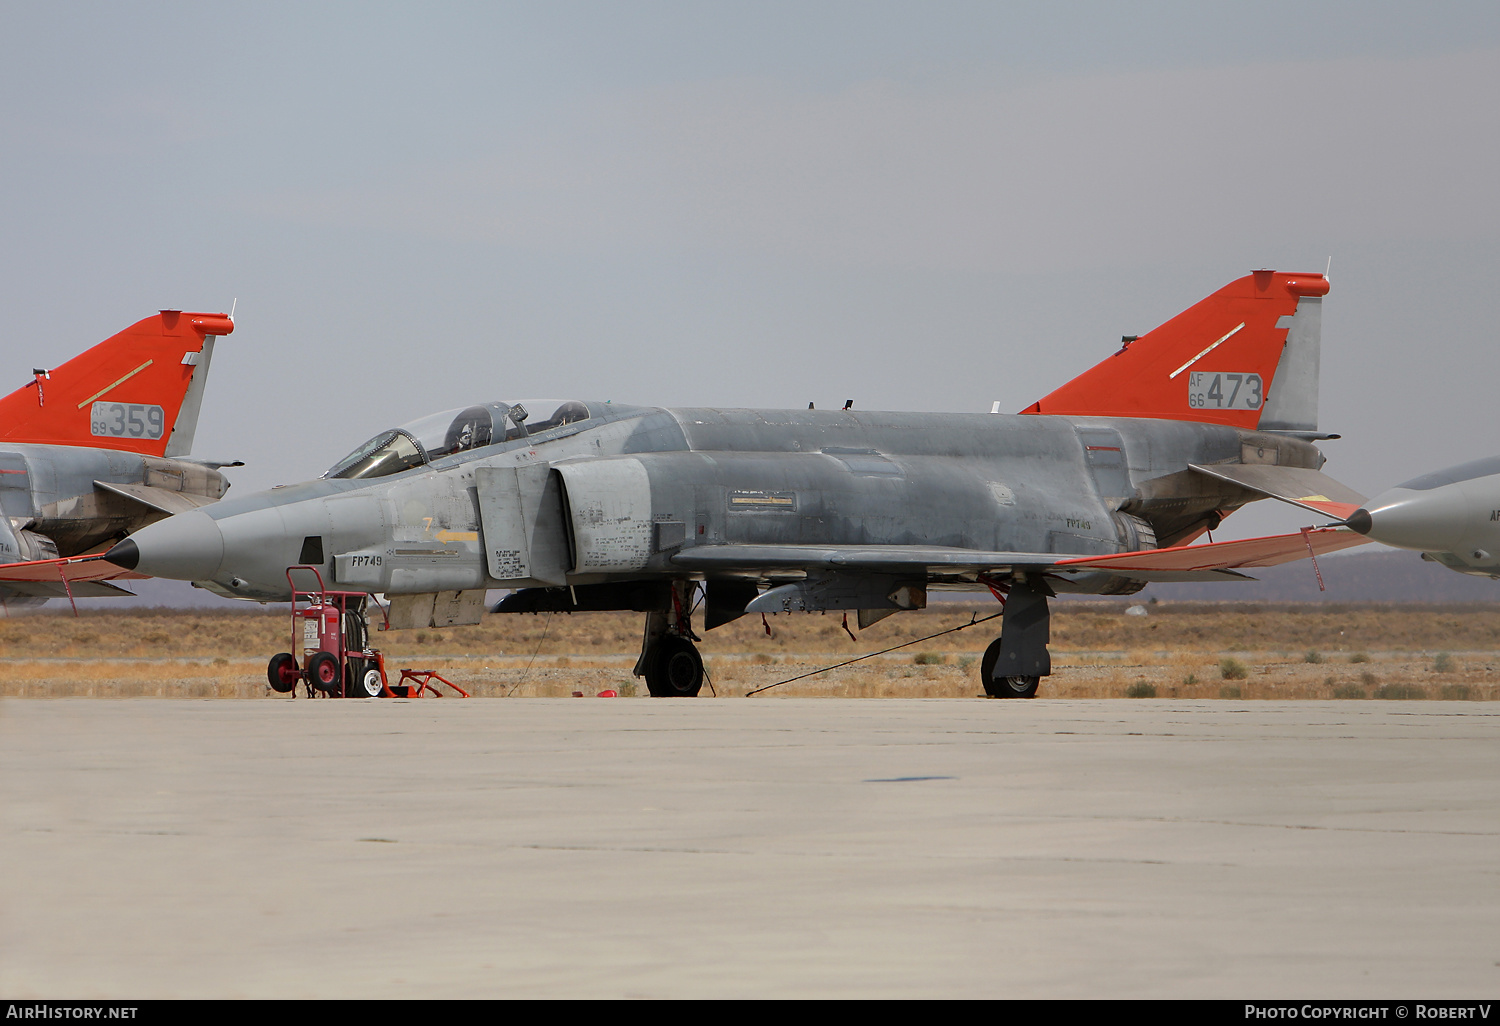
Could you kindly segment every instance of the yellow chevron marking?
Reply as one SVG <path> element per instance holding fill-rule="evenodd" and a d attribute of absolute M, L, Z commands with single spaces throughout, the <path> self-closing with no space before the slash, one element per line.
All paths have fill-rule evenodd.
<path fill-rule="evenodd" d="M 148 359 L 144 363 L 92 396 L 77 404 L 77 409 L 81 409 L 136 375 L 151 365 L 154 360 Z"/>

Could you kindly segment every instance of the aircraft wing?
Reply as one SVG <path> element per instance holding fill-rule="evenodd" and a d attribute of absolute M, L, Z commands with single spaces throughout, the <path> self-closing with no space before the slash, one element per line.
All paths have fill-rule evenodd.
<path fill-rule="evenodd" d="M 1233 483 L 1273 498 L 1342 520 L 1346 519 L 1365 503 L 1366 497 L 1317 470 L 1270 465 L 1238 464 L 1189 465 L 1191 470 L 1216 479 Z"/>
<path fill-rule="evenodd" d="M 713 571 L 777 569 L 816 569 L 875 572 L 912 572 L 922 570 L 953 573 L 1015 568 L 1044 568 L 1065 557 L 1055 554 L 983 551 L 941 546 L 840 546 L 731 544 L 693 547 L 673 557 L 673 564 L 692 570 Z"/>
<path fill-rule="evenodd" d="M 673 564 L 702 572 L 757 571 L 783 569 L 934 575 L 970 572 L 1004 573 L 1018 570 L 1057 573 L 1106 572 L 1149 582 L 1250 579 L 1236 569 L 1276 565 L 1365 543 L 1366 537 L 1341 528 L 1323 528 L 1291 534 L 1100 556 L 1069 556 L 1065 554 L 981 551 L 939 546 L 875 546 L 729 545 L 693 547 L 674 556 Z"/>

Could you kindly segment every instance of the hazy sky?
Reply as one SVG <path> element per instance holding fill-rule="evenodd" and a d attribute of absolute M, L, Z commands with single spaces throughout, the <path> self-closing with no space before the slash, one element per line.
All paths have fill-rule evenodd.
<path fill-rule="evenodd" d="M 31 366 L 51 366 L 161 307 L 237 311 L 237 332 L 219 347 L 195 454 L 248 462 L 230 475 L 241 492 L 314 476 L 375 431 L 435 410 L 496 398 L 557 397 L 668 405 L 832 406 L 851 396 L 862 409 L 1017 410 L 1222 285 L 1256 267 L 1333 271 L 1324 319 L 1323 427 L 1346 437 L 1326 444 L 1329 472 L 1368 494 L 1432 468 L 1500 451 L 1489 430 L 1500 363 L 1500 3 L 854 3 L 46 4 L 0 1 L 0 371 L 21 386 Z"/>

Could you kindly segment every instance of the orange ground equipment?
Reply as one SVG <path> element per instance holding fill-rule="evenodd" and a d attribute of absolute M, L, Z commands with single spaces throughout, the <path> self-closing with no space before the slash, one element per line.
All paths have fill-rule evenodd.
<path fill-rule="evenodd" d="M 401 672 L 400 683 L 392 688 L 408 691 L 410 697 L 419 697 L 425 692 L 429 692 L 435 697 L 442 697 L 441 691 L 430 682 L 435 679 L 446 685 L 463 697 L 472 697 L 466 691 L 444 678 L 435 670 L 428 669 L 422 670 L 403 668 Z M 415 685 L 414 689 L 407 684 L 409 680 Z"/>

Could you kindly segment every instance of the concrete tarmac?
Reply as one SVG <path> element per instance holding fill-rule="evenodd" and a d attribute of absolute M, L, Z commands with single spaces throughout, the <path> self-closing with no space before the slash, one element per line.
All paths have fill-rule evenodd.
<path fill-rule="evenodd" d="M 920 997 L 1494 998 L 1500 987 L 1500 709 L 1491 703 L 1364 702 L 833 700 L 764 698 L 742 701 L 543 699 L 410 701 L 8 700 L 0 703 L 0 995 L 7 998 L 300 997 Z"/>

